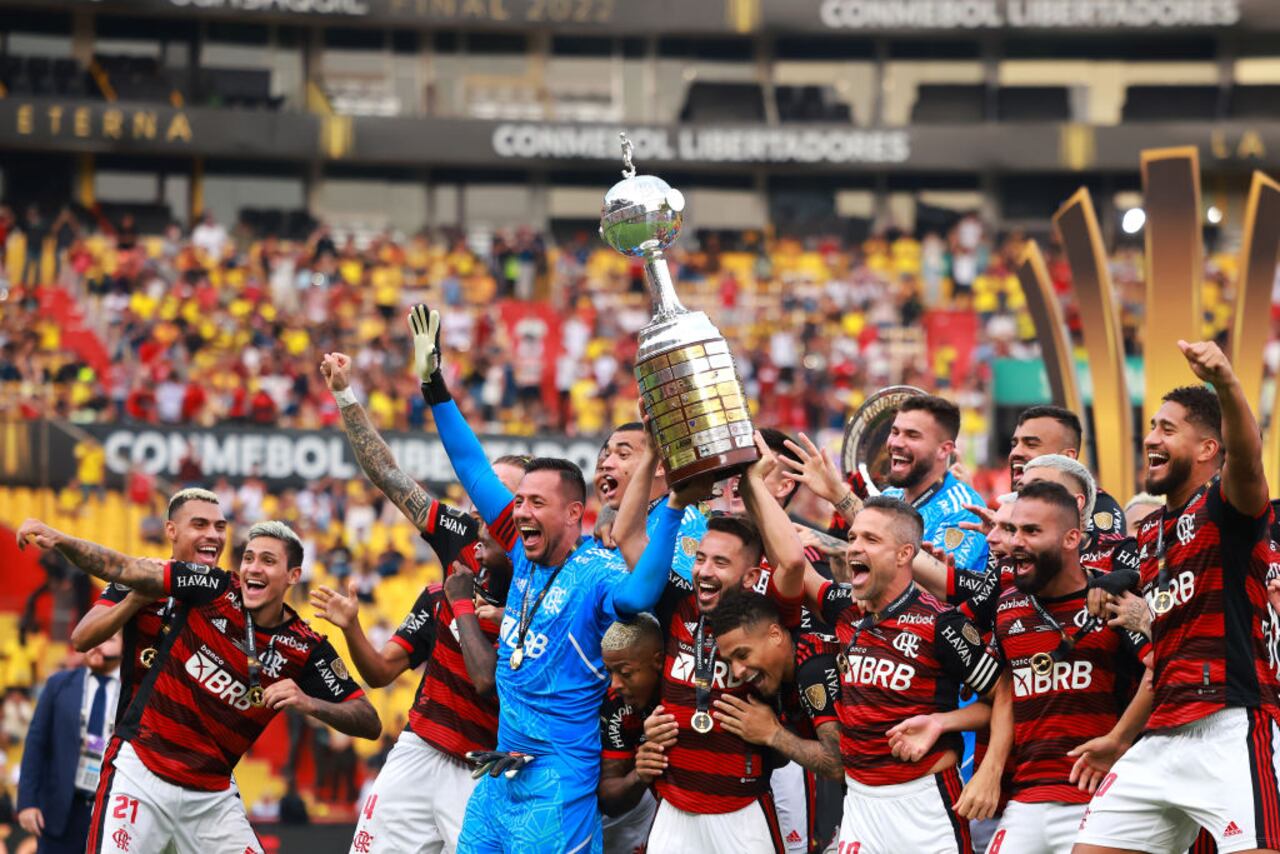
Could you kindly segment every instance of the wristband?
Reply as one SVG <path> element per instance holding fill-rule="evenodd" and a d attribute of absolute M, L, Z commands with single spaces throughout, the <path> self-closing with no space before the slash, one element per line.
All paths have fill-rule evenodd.
<path fill-rule="evenodd" d="M 429 379 L 421 383 L 421 391 L 424 399 L 429 406 L 447 402 L 452 400 L 441 371 L 437 370 Z"/>
<path fill-rule="evenodd" d="M 851 488 L 840 501 L 834 505 L 835 511 L 842 514 L 852 508 L 857 499 Z"/>
<path fill-rule="evenodd" d="M 331 392 L 334 399 L 340 409 L 358 403 L 358 399 L 350 387 Z"/>
<path fill-rule="evenodd" d="M 467 614 L 475 615 L 475 606 L 473 600 L 467 599 L 454 602 L 450 601 L 450 607 L 455 617 L 455 619 Z"/>

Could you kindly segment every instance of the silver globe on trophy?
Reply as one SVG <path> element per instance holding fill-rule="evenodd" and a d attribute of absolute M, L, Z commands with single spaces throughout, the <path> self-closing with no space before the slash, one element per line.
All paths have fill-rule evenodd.
<path fill-rule="evenodd" d="M 632 143 L 621 133 L 624 179 L 613 186 L 605 196 L 599 234 L 610 247 L 625 255 L 644 259 L 646 279 L 653 299 L 654 316 L 640 332 L 635 370 L 644 409 L 654 426 L 668 483 L 673 486 L 712 472 L 729 476 L 758 459 L 748 407 L 728 344 L 705 313 L 687 310 L 678 299 L 663 252 L 677 240 L 683 224 L 684 196 L 658 176 L 637 175 L 632 161 Z"/>

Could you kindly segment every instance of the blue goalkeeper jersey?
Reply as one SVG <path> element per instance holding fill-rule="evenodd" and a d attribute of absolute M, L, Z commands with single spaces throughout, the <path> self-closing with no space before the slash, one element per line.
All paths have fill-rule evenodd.
<path fill-rule="evenodd" d="M 977 516 L 963 507 L 965 503 L 981 506 L 985 504 L 980 495 L 970 486 L 947 472 L 940 485 L 921 495 L 913 505 L 922 516 L 924 525 L 923 539 L 944 549 L 955 557 L 957 569 L 981 573 L 985 569 L 988 551 L 987 541 L 981 532 L 959 528 L 959 522 L 981 522 Z M 883 490 L 883 495 L 900 499 L 904 498 L 904 489 L 891 487 Z"/>
<path fill-rule="evenodd" d="M 652 608 L 665 589 L 676 533 L 683 511 L 664 505 L 655 511 L 656 524 L 650 531 L 650 541 L 633 572 L 628 573 L 620 553 L 598 547 L 592 540 L 583 539 L 558 569 L 535 563 L 526 557 L 523 543 L 517 536 L 511 549 L 512 575 L 497 651 L 496 684 L 500 705 L 497 749 L 551 757 L 575 767 L 570 783 L 594 791 L 598 777 L 600 745 L 597 715 L 609 682 L 601 657 L 601 640 L 611 622 Z M 464 487 L 487 523 L 493 525 L 507 513 L 513 497 L 494 474 L 481 446 L 452 401 L 432 406 L 443 444 Z M 511 668 L 512 655 L 517 647 L 522 612 L 531 615 L 524 639 L 520 667 Z M 533 606 L 544 589 L 541 605 Z"/>
<path fill-rule="evenodd" d="M 697 549 L 707 529 L 707 518 L 695 504 L 684 509 L 672 556 L 671 570 L 688 582 L 692 582 L 692 569 Z M 652 538 L 657 527 L 662 509 L 665 505 L 665 498 L 659 498 L 650 508 L 647 520 L 647 535 Z M 590 537 L 590 543 L 602 548 L 604 547 L 598 538 Z"/>

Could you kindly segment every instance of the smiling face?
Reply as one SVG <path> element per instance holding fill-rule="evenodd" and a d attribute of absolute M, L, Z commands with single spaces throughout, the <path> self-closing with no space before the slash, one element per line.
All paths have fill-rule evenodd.
<path fill-rule="evenodd" d="M 301 566 L 288 566 L 286 545 L 282 540 L 268 536 L 258 536 L 249 540 L 245 547 L 240 566 L 240 573 L 245 610 L 256 611 L 266 606 L 275 606 L 282 604 L 288 588 L 296 583 L 301 573 Z"/>
<path fill-rule="evenodd" d="M 945 474 L 954 443 L 945 433 L 934 417 L 926 410 L 910 410 L 897 413 L 886 445 L 890 456 L 888 480 L 891 486 L 910 490 L 924 483 L 938 480 Z"/>
<path fill-rule="evenodd" d="M 543 469 L 527 473 L 521 480 L 514 499 L 513 518 L 524 546 L 525 555 L 532 561 L 545 565 L 557 563 L 569 554 L 581 533 L 583 501 L 569 498 L 559 471 Z"/>
<path fill-rule="evenodd" d="M 171 543 L 173 559 L 212 567 L 216 566 L 226 543 L 227 535 L 227 522 L 218 504 L 199 500 L 188 500 L 174 512 L 174 516 L 165 523 L 166 534 Z"/>
<path fill-rule="evenodd" d="M 1020 485 L 1025 464 L 1036 457 L 1047 454 L 1060 454 L 1074 458 L 1078 454 L 1073 444 L 1071 431 L 1058 420 L 1048 417 L 1028 418 L 1015 429 L 1008 460 L 1012 484 L 1015 489 Z"/>
<path fill-rule="evenodd" d="M 647 441 L 645 433 L 641 430 L 618 430 L 611 435 L 602 453 L 593 483 L 601 501 L 616 510 L 620 505 L 624 493 L 639 463 Z"/>
<path fill-rule="evenodd" d="M 724 591 L 728 589 L 753 587 L 760 574 L 758 555 L 748 550 L 740 538 L 726 531 L 708 530 L 704 535 L 697 549 L 692 570 L 692 577 L 698 608 L 703 614 L 711 611 L 718 605 Z"/>
<path fill-rule="evenodd" d="M 845 554 L 850 571 L 850 582 L 855 598 L 867 603 L 870 610 L 878 610 L 887 603 L 905 580 L 909 581 L 915 548 L 912 543 L 899 541 L 895 535 L 894 517 L 890 513 L 869 506 L 860 511 L 855 517 L 851 526 Z"/>
<path fill-rule="evenodd" d="M 1042 591 L 1058 577 L 1066 564 L 1064 552 L 1078 550 L 1081 536 L 1078 522 L 1067 518 L 1061 509 L 1042 500 L 1022 498 L 1014 502 L 1012 522 L 1015 530 L 1011 544 L 1015 586 L 1023 593 L 1036 594 Z"/>
<path fill-rule="evenodd" d="M 1187 411 L 1180 403 L 1165 401 L 1152 419 L 1152 428 L 1143 441 L 1146 454 L 1145 491 L 1158 495 L 1176 494 L 1185 489 L 1197 465 L 1209 463 L 1218 456 L 1219 442 L 1187 419 Z"/>
<path fill-rule="evenodd" d="M 771 697 L 777 694 L 787 675 L 788 662 L 794 660 L 794 647 L 789 634 L 776 623 L 760 620 L 737 627 L 716 637 L 718 654 L 729 663 L 734 678 L 750 685 L 762 696 Z"/>

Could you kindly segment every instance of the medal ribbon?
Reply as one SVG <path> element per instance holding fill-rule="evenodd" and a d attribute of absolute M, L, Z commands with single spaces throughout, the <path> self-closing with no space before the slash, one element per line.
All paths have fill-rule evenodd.
<path fill-rule="evenodd" d="M 1165 541 L 1166 508 L 1162 508 L 1158 531 L 1156 546 L 1158 565 L 1158 572 L 1155 591 L 1158 595 L 1162 593 L 1168 593 L 1172 582 L 1172 573 L 1168 566 L 1167 557 L 1167 547 Z M 1212 484 L 1218 480 L 1216 476 L 1200 487 L 1183 506 L 1183 511 L 1194 504 Z"/>
<path fill-rule="evenodd" d="M 527 585 L 522 599 L 521 612 L 518 624 L 515 645 L 516 650 L 523 650 L 524 639 L 539 608 L 546 594 L 563 568 L 564 563 L 554 569 L 533 603 L 532 608 L 528 608 L 528 600 L 531 584 Z"/>
<path fill-rule="evenodd" d="M 256 653 L 256 635 L 254 622 L 250 612 L 246 608 L 244 612 L 245 622 L 245 646 L 247 658 L 247 665 L 249 686 L 248 695 L 253 705 L 260 705 L 253 700 L 259 696 L 261 691 L 260 684 L 261 663 Z"/>
<path fill-rule="evenodd" d="M 696 714 L 708 714 L 711 701 L 711 687 L 716 649 L 715 637 L 705 632 L 705 616 L 700 616 L 694 636 L 695 670 L 694 678 Z"/>
<path fill-rule="evenodd" d="M 1044 623 L 1059 634 L 1060 638 L 1059 644 L 1049 655 L 1053 662 L 1066 661 L 1080 639 L 1096 628 L 1101 619 L 1091 614 L 1083 625 L 1077 628 L 1074 634 L 1068 635 L 1064 628 L 1042 604 L 1034 594 L 1028 597 Z"/>

